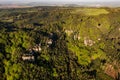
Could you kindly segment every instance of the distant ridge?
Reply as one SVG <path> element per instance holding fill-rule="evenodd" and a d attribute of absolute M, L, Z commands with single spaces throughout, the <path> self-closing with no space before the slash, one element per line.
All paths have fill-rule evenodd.
<path fill-rule="evenodd" d="M 23 8 L 27 7 L 42 6 L 58 6 L 73 7 L 82 7 L 80 6 L 85 7 L 120 7 L 120 1 L 116 2 L 72 2 L 74 3 L 68 2 L 63 2 L 65 3 L 61 2 L 62 3 L 58 2 L 31 2 L 27 3 L 23 2 L 24 3 L 20 2 L 6 2 L 0 3 L 0 8 Z"/>
<path fill-rule="evenodd" d="M 26 6 L 28 5 L 24 6 L 26 5 L 21 5 L 11 4 L 8 4 L 4 5 L 0 5 L 0 9 L 4 9 L 15 8 L 27 8 L 32 6 Z"/>

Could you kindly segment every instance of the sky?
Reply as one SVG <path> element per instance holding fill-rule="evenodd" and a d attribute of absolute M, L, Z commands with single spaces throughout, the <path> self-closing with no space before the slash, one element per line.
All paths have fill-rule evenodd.
<path fill-rule="evenodd" d="M 0 2 L 10 2 L 8 1 L 17 2 L 116 2 L 120 1 L 120 0 L 0 0 Z"/>

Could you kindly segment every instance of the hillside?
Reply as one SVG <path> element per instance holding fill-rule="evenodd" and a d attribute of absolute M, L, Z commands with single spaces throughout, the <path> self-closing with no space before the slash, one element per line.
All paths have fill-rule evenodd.
<path fill-rule="evenodd" d="M 120 14 L 120 8 L 100 8 L 74 7 L 76 8 L 70 7 L 52 7 L 42 6 L 44 7 L 39 7 L 15 9 L 0 9 L 0 80 L 120 80 Z"/>

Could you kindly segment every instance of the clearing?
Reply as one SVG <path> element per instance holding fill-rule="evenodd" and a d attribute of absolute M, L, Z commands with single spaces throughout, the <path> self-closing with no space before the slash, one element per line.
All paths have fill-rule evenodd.
<path fill-rule="evenodd" d="M 82 9 L 77 9 L 71 13 L 75 14 L 79 14 L 80 13 L 91 16 L 96 16 L 102 14 L 108 14 L 109 13 L 106 9 L 98 8 L 80 8 Z"/>

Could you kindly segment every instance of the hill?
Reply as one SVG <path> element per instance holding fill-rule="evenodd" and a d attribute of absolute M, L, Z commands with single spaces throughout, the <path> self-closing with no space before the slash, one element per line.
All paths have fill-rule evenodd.
<path fill-rule="evenodd" d="M 120 8 L 101 8 L 79 7 L 63 7 L 43 6 L 41 7 L 24 8 L 16 9 L 0 9 L 0 80 L 20 80 L 18 79 L 25 80 L 107 80 L 120 80 L 120 14 Z"/>

